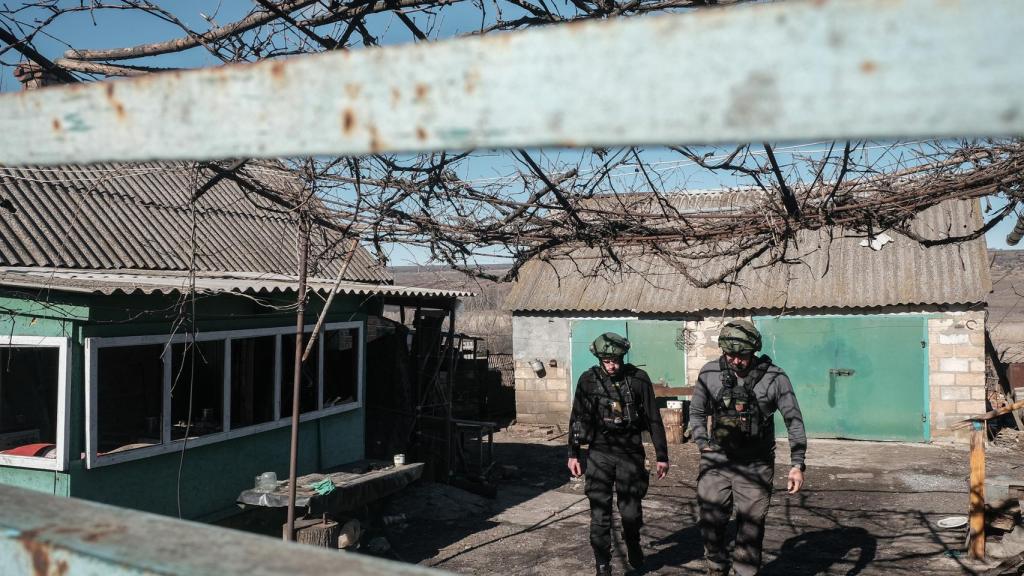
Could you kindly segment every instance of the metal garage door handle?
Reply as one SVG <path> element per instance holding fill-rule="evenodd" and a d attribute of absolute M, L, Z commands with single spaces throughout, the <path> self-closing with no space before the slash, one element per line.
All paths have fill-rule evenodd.
<path fill-rule="evenodd" d="M 856 371 L 852 369 L 840 368 L 834 368 L 829 370 L 830 376 L 852 376 Z"/>

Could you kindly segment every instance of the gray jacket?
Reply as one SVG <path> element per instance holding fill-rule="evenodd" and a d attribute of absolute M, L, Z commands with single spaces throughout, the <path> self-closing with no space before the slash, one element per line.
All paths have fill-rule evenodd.
<path fill-rule="evenodd" d="M 778 366 L 771 364 L 753 388 L 761 412 L 768 420 L 770 428 L 768 433 L 774 435 L 774 419 L 769 417 L 776 411 L 780 412 L 787 427 L 791 454 L 791 464 L 796 465 L 804 464 L 807 442 L 802 415 L 791 383 L 787 375 Z M 690 423 L 693 439 L 701 450 L 713 446 L 709 440 L 707 417 L 714 414 L 714 403 L 722 388 L 722 381 L 719 362 L 717 359 L 708 363 L 701 369 L 691 402 L 690 411 Z M 774 458 L 774 443 L 771 443 L 768 453 L 761 455 L 765 459 Z"/>

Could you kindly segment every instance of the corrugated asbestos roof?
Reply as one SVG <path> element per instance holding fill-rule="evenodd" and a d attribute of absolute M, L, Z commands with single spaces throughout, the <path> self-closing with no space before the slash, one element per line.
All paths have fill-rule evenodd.
<path fill-rule="evenodd" d="M 797 263 L 762 267 L 746 266 L 731 285 L 719 285 L 704 289 L 694 287 L 668 263 L 654 255 L 637 252 L 630 258 L 628 248 L 623 250 L 623 262 L 630 270 L 611 272 L 601 269 L 601 261 L 594 249 L 575 250 L 572 259 L 560 257 L 547 261 L 531 261 L 525 266 L 506 300 L 506 307 L 514 311 L 614 312 L 681 314 L 718 310 L 825 308 L 853 308 L 919 304 L 963 304 L 983 302 L 992 288 L 984 238 L 958 244 L 927 247 L 894 232 L 889 233 L 893 240 L 877 251 L 859 245 L 864 237 L 844 237 L 839 229 L 831 231 L 800 231 L 793 249 Z M 916 233 L 930 239 L 965 234 L 982 226 L 979 202 L 973 201 L 949 201 L 920 213 L 911 225 Z M 695 259 L 689 271 L 700 278 L 713 278 L 726 262 Z M 705 195 L 712 205 L 722 204 L 715 194 Z"/>
<path fill-rule="evenodd" d="M 0 266 L 31 266 L 101 270 L 190 270 L 192 225 L 189 197 L 214 174 L 207 169 L 197 176 L 189 163 L 169 163 L 107 164 L 79 166 L 0 168 L 0 196 L 16 210 L 0 208 Z M 196 201 L 196 271 L 295 274 L 297 225 L 290 214 L 263 197 L 246 192 L 237 184 L 224 178 Z M 335 277 L 342 258 L 339 233 L 317 227 L 312 235 L 311 255 L 327 253 L 333 257 L 313 271 L 316 276 Z M 347 270 L 346 279 L 376 283 L 392 281 L 389 273 L 366 251 L 360 248 Z M 277 191 L 294 190 L 298 182 L 275 165 L 253 162 L 241 170 Z"/>
<path fill-rule="evenodd" d="M 0 267 L 0 286 L 43 291 L 47 290 L 93 294 L 168 294 L 188 292 L 191 281 L 188 272 L 170 271 L 110 271 L 78 270 L 32 267 Z M 202 272 L 196 274 L 195 287 L 198 293 L 219 293 L 230 292 L 257 295 L 272 295 L 295 291 L 297 284 L 296 276 L 262 273 L 218 273 Z M 451 297 L 473 296 L 471 292 L 343 281 L 337 290 L 342 294 L 377 294 L 387 296 Z M 309 278 L 310 289 L 326 294 L 334 285 L 334 279 Z"/>

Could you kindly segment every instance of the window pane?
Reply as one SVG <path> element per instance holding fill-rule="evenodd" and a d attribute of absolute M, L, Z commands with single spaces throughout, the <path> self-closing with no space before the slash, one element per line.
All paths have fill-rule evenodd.
<path fill-rule="evenodd" d="M 334 330 L 326 331 L 324 343 L 324 398 L 323 407 L 328 407 L 348 403 L 356 402 L 358 398 L 359 339 L 361 333 L 357 328 L 352 329 Z"/>
<path fill-rule="evenodd" d="M 274 396 L 275 336 L 262 337 L 232 340 L 231 345 L 231 428 L 238 428 L 273 420 Z"/>
<path fill-rule="evenodd" d="M 282 342 L 281 353 L 282 366 L 281 381 L 281 418 L 291 417 L 294 374 L 295 334 L 286 334 L 281 337 Z M 317 410 L 317 386 L 319 367 L 319 357 L 315 347 L 307 361 L 303 363 L 300 382 L 300 412 L 305 413 Z M 303 347 L 308 341 L 310 333 L 305 333 Z"/>
<path fill-rule="evenodd" d="M 0 451 L 6 454 L 54 458 L 58 421 L 57 406 L 59 349 L 35 347 L 0 347 Z"/>
<path fill-rule="evenodd" d="M 102 453 L 132 449 L 161 443 L 161 431 L 163 366 L 161 356 L 163 345 L 156 345 L 99 348 L 97 356 L 97 374 L 98 452 Z"/>
<path fill-rule="evenodd" d="M 219 340 L 174 345 L 171 379 L 171 394 L 172 440 L 183 438 L 187 430 L 190 438 L 223 431 L 224 342 Z"/>

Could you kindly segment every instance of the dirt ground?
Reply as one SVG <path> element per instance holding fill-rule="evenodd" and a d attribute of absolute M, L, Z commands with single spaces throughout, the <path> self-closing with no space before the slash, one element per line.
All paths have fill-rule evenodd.
<path fill-rule="evenodd" d="M 942 530 L 935 523 L 946 516 L 966 514 L 968 466 L 966 446 L 822 440 L 810 440 L 805 489 L 791 496 L 784 492 L 789 446 L 781 443 L 766 538 L 763 574 L 793 576 L 817 574 L 972 574 L 988 568 L 963 556 L 966 529 Z M 593 573 L 593 561 L 588 542 L 589 511 L 582 482 L 570 480 L 565 465 L 564 436 L 553 430 L 513 426 L 495 436 L 495 457 L 499 474 L 497 496 L 491 500 L 447 485 L 421 482 L 390 499 L 384 512 L 391 520 L 383 529 L 393 558 L 462 574 L 556 575 Z M 697 453 L 693 444 L 670 446 L 671 471 L 664 480 L 653 480 L 644 504 L 645 524 L 643 538 L 649 574 L 703 574 L 702 545 L 697 526 L 695 491 Z M 987 456 L 987 476 L 997 479 L 1024 478 L 1024 442 L 1014 438 L 990 444 Z M 617 575 L 624 572 L 624 547 L 617 539 L 614 565 Z"/>

